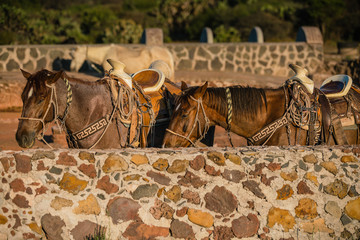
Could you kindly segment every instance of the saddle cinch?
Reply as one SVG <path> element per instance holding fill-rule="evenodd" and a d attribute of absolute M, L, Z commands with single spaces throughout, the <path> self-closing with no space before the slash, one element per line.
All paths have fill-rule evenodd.
<path fill-rule="evenodd" d="M 348 141 L 345 134 L 345 130 L 357 130 L 357 144 L 359 140 L 360 108 L 360 88 L 352 84 L 352 78 L 347 75 L 335 75 L 325 80 L 319 89 L 314 87 L 314 83 L 311 79 L 307 77 L 307 70 L 296 65 L 289 64 L 295 73 L 295 76 L 289 79 L 297 81 L 303 85 L 307 90 L 312 103 L 317 108 L 318 116 L 313 119 L 318 119 L 319 128 L 315 128 L 317 124 L 314 122 L 307 126 L 309 143 L 329 143 L 329 139 L 332 134 L 337 145 L 347 145 Z M 316 129 L 321 129 L 321 136 L 317 137 Z"/>
<path fill-rule="evenodd" d="M 107 59 L 112 68 L 109 73 L 109 83 L 115 105 L 119 109 L 117 117 L 121 124 L 118 124 L 122 141 L 121 146 L 139 147 L 137 146 L 145 147 L 148 145 L 148 134 L 152 127 L 160 125 L 170 120 L 171 112 L 171 95 L 180 91 L 175 85 L 168 80 L 162 70 L 164 66 L 166 67 L 164 62 L 160 62 L 148 69 L 144 69 L 130 75 L 124 72 L 125 65 L 117 60 Z M 149 143 L 154 145 L 155 139 L 149 139 L 153 143 Z"/>

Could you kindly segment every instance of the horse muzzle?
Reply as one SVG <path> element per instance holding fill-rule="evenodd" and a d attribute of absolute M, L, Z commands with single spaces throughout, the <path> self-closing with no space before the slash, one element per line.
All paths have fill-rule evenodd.
<path fill-rule="evenodd" d="M 18 131 L 17 130 L 16 136 L 16 140 L 19 146 L 23 148 L 29 148 L 33 147 L 33 146 L 35 142 L 35 132 L 33 131 L 25 133 L 21 133 Z"/>

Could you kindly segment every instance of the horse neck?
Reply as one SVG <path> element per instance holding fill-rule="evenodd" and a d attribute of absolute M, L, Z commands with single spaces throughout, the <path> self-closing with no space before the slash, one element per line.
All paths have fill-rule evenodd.
<path fill-rule="evenodd" d="M 262 104 L 258 104 L 258 106 L 253 109 L 251 113 L 249 112 L 245 113 L 240 109 L 244 109 L 248 102 L 241 101 L 237 103 L 234 102 L 236 95 L 232 94 L 232 115 L 230 129 L 228 123 L 228 108 L 230 107 L 226 99 L 225 101 L 226 107 L 221 109 L 212 107 L 214 105 L 210 103 L 209 92 L 206 92 L 203 100 L 206 113 L 212 125 L 218 125 L 226 129 L 229 129 L 233 132 L 243 137 L 247 138 L 251 136 L 262 129 L 263 127 L 282 116 L 285 110 L 285 100 L 283 88 L 278 89 L 264 89 L 265 99 L 263 99 L 261 95 L 256 96 L 260 99 L 262 99 Z M 224 102 L 225 97 L 214 100 Z M 235 87 L 232 92 L 237 91 Z M 251 92 L 251 87 L 247 89 Z M 246 92 L 246 88 L 242 90 Z"/>
<path fill-rule="evenodd" d="M 68 113 L 65 119 L 65 125 L 68 131 L 75 132 L 80 130 L 90 124 L 98 120 L 111 112 L 111 99 L 106 85 L 93 82 L 88 83 L 69 78 L 69 82 L 71 87 L 72 93 L 72 101 L 69 107 Z M 58 116 L 63 117 L 66 108 L 67 94 L 67 89 L 66 85 L 64 81 L 57 81 L 56 87 L 56 91 L 58 106 Z"/>

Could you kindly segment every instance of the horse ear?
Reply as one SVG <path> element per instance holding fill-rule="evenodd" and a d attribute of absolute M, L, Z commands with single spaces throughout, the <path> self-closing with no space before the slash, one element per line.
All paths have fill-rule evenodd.
<path fill-rule="evenodd" d="M 56 82 L 64 73 L 64 71 L 60 71 L 56 73 L 51 75 L 51 78 L 46 80 L 46 81 L 48 84 L 52 84 Z"/>
<path fill-rule="evenodd" d="M 188 88 L 187 84 L 183 81 L 181 83 L 181 91 L 183 91 L 187 89 Z"/>
<path fill-rule="evenodd" d="M 20 69 L 22 73 L 23 76 L 27 79 L 29 79 L 31 75 L 30 73 L 22 69 Z"/>
<path fill-rule="evenodd" d="M 194 96 L 197 100 L 198 99 L 204 95 L 206 91 L 206 90 L 208 87 L 208 83 L 206 80 L 206 83 L 202 86 L 197 89 L 194 94 Z"/>

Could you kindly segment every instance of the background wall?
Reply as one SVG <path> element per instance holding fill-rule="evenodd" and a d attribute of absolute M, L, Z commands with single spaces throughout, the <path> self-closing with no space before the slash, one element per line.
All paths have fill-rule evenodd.
<path fill-rule="evenodd" d="M 101 151 L 57 150 L 0 151 L 0 172 L 1 176 L 0 195 L 0 239 L 39 239 L 45 235 L 50 239 L 82 239 L 100 226 L 104 229 L 107 239 L 134 239 L 160 237 L 164 239 L 182 238 L 197 239 L 228 239 L 232 238 L 283 239 L 358 239 L 360 235 L 360 190 L 359 177 L 360 163 L 358 159 L 360 148 L 346 147 L 335 147 L 327 148 L 321 147 L 296 147 L 290 148 L 268 147 L 190 149 L 132 149 Z"/>
<path fill-rule="evenodd" d="M 287 43 L 190 43 L 164 44 L 163 46 L 169 49 L 173 55 L 175 64 L 175 71 L 202 71 L 233 72 L 285 76 L 292 75 L 292 71 L 288 67 L 289 63 L 293 63 L 307 67 L 310 73 L 314 73 L 322 67 L 323 63 L 323 44 L 310 44 L 303 42 L 289 42 Z M 53 69 L 54 60 L 58 58 L 70 61 L 71 59 L 70 53 L 78 47 L 83 47 L 87 45 L 26 45 L 4 46 L 0 46 L 0 71 L 19 71 L 19 67 L 32 72 L 44 68 Z M 126 45 L 121 45 L 129 48 L 133 48 L 146 45 L 131 44 Z M 89 45 L 89 47 L 97 45 Z"/>

